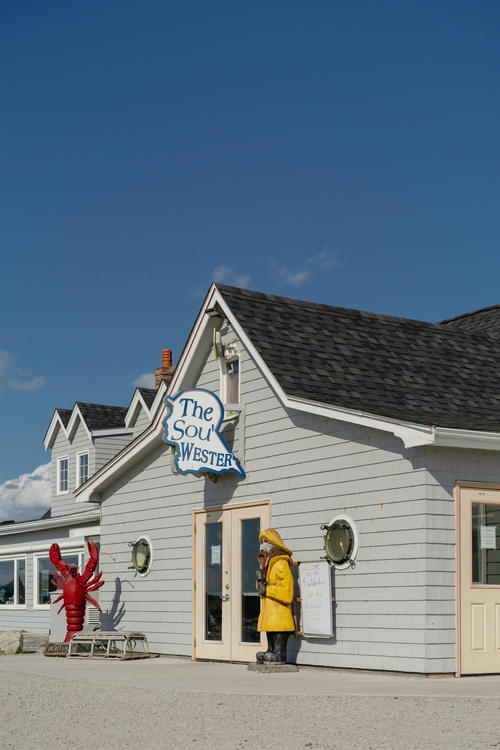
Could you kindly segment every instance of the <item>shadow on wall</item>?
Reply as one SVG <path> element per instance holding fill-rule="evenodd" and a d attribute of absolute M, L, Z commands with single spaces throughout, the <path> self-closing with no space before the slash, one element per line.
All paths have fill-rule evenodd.
<path fill-rule="evenodd" d="M 125 606 L 123 602 L 121 602 L 122 584 L 120 579 L 116 576 L 115 581 L 115 591 L 110 609 L 101 613 L 100 616 L 101 629 L 104 631 L 116 631 L 122 620 L 125 614 Z"/>

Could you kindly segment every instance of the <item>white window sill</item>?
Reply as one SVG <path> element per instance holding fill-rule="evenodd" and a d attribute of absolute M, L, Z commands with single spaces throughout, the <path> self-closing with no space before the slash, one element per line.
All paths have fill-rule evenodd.
<path fill-rule="evenodd" d="M 68 490 L 64 491 L 56 491 L 56 496 L 70 495 L 70 491 Z"/>
<path fill-rule="evenodd" d="M 28 607 L 27 606 L 26 604 L 15 605 L 11 604 L 0 604 L 0 612 L 6 610 L 24 610 Z"/>
<path fill-rule="evenodd" d="M 50 610 L 50 604 L 44 604 L 42 605 L 38 604 L 34 604 L 33 607 L 33 609 L 42 610 Z"/>

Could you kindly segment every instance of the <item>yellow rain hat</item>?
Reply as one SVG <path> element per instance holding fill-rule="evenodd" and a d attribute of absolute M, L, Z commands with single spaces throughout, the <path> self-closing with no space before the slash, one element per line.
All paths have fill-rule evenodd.
<path fill-rule="evenodd" d="M 262 540 L 266 540 L 275 547 L 283 551 L 288 555 L 292 556 L 293 552 L 286 546 L 282 539 L 280 535 L 276 530 L 272 528 L 268 528 L 260 532 L 259 537 L 259 542 L 262 542 Z"/>

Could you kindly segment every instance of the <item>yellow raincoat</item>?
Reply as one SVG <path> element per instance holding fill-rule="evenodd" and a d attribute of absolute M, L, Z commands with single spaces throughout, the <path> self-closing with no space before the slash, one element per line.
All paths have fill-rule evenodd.
<path fill-rule="evenodd" d="M 293 578 L 289 563 L 289 555 L 284 554 L 270 558 L 266 576 L 267 587 L 265 596 L 261 596 L 261 610 L 257 627 L 258 631 L 295 631 L 295 624 L 291 609 L 294 589 Z"/>

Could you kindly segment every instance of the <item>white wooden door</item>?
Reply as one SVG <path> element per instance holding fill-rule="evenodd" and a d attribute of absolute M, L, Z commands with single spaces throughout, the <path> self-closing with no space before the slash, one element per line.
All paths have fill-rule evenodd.
<path fill-rule="evenodd" d="M 460 492 L 460 583 L 461 595 L 460 618 L 460 638 L 461 674 L 500 673 L 500 491 L 461 487 Z"/>
<path fill-rule="evenodd" d="M 254 661 L 256 652 L 264 647 L 264 634 L 259 634 L 256 629 L 260 606 L 260 601 L 255 588 L 255 574 L 257 569 L 258 539 L 259 532 L 270 525 L 270 507 L 268 503 L 263 503 L 205 512 L 195 511 L 195 562 L 194 566 L 195 604 L 195 658 L 234 661 Z"/>

